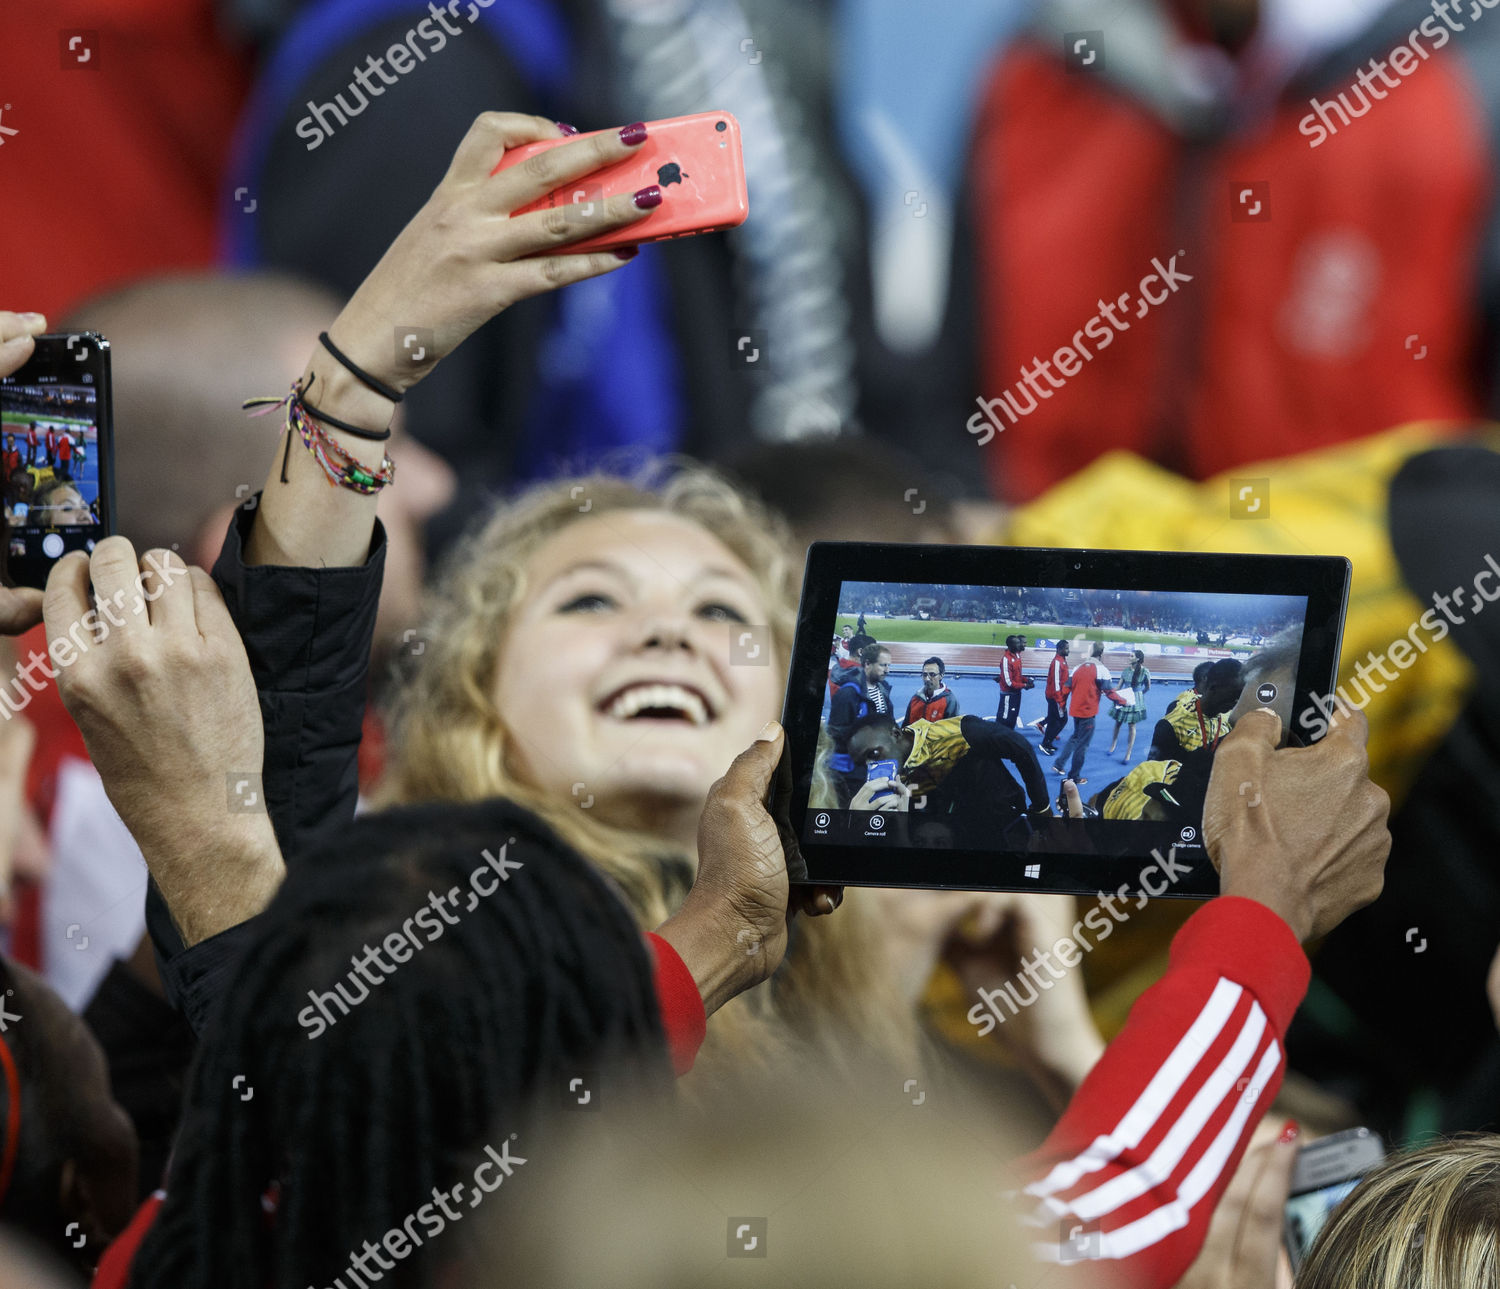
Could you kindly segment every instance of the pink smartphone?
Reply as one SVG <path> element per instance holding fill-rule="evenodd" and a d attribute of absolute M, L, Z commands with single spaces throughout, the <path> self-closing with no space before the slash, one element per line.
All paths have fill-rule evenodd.
<path fill-rule="evenodd" d="M 578 219 L 587 221 L 606 198 L 655 185 L 662 189 L 664 203 L 631 225 L 567 244 L 562 253 L 577 253 L 689 236 L 739 226 L 749 215 L 739 124 L 731 113 L 708 112 L 647 123 L 647 141 L 619 162 L 584 176 L 513 213 L 518 214 L 571 205 Z M 492 173 L 508 168 L 541 151 L 588 136 L 579 135 L 564 139 L 540 141 L 507 151 Z"/>

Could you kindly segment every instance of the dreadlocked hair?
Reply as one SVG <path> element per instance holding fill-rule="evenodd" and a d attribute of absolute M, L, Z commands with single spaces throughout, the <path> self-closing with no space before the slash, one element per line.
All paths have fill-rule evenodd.
<path fill-rule="evenodd" d="M 264 1289 L 268 1285 L 354 1285 L 344 1273 L 352 1252 L 403 1226 L 489 1144 L 506 1142 L 569 1070 L 593 1069 L 654 1090 L 671 1088 L 671 1071 L 655 997 L 649 951 L 626 903 L 597 871 L 539 821 L 509 802 L 404 807 L 354 820 L 336 843 L 298 863 L 258 923 L 203 1040 L 192 1076 L 167 1198 L 133 1265 L 133 1286 L 190 1289 Z M 373 986 L 365 984 L 350 964 L 391 936 L 413 938 L 426 941 Z M 437 1255 L 423 1242 L 383 1281 L 393 1286 L 425 1285 L 458 1246 L 450 1233 L 448 1251 Z M 483 852 L 523 863 L 501 881 Z M 470 875 L 488 867 L 491 895 L 478 897 Z M 437 917 L 434 895 L 451 895 L 457 918 Z M 326 1003 L 339 984 L 347 1010 Z"/>

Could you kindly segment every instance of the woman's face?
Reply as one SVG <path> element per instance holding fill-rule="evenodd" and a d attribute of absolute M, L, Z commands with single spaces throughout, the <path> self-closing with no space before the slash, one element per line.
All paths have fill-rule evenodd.
<path fill-rule="evenodd" d="M 768 606 L 750 570 L 713 535 L 691 520 L 658 511 L 616 511 L 577 520 L 550 538 L 525 565 L 525 591 L 509 620 L 492 691 L 513 750 L 512 767 L 530 785 L 580 804 L 592 797 L 602 818 L 625 821 L 666 808 L 701 807 L 709 788 L 780 708 L 785 668 L 770 639 Z"/>
<path fill-rule="evenodd" d="M 78 490 L 72 487 L 64 487 L 50 490 L 43 505 L 38 507 L 36 517 L 39 522 L 53 526 L 89 524 L 93 522 L 93 516 Z"/>

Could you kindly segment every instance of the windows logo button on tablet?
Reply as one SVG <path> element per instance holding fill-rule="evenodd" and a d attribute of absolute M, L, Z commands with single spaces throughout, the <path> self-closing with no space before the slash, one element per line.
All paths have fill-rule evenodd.
<path fill-rule="evenodd" d="M 1040 864 L 1029 864 L 1024 866 L 1024 877 L 1028 879 L 1040 879 Z"/>

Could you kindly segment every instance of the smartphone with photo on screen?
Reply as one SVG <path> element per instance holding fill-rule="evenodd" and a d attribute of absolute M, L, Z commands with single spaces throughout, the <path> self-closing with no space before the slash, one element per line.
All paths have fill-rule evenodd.
<path fill-rule="evenodd" d="M 3 532 L 0 536 L 0 578 L 6 586 L 44 588 L 51 568 L 62 555 L 75 550 L 92 551 L 97 542 L 114 531 L 113 454 L 109 342 L 95 332 L 38 336 L 32 357 L 16 373 L 0 380 L 0 452 L 4 480 Z"/>
<path fill-rule="evenodd" d="M 1348 1196 L 1363 1177 L 1384 1160 L 1385 1152 L 1379 1136 L 1368 1128 L 1358 1127 L 1310 1142 L 1299 1151 L 1284 1215 L 1285 1241 L 1293 1271 L 1299 1270 L 1332 1212 Z"/>

